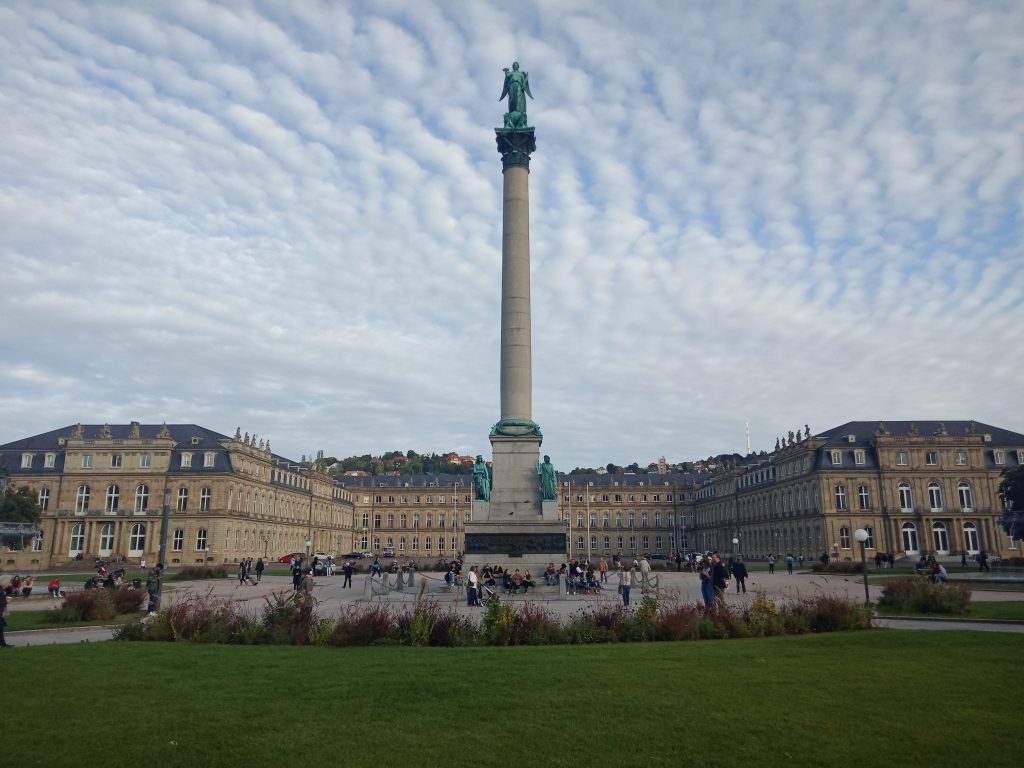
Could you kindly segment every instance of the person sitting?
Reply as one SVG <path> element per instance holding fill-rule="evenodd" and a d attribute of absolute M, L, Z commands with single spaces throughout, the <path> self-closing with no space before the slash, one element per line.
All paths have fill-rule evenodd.
<path fill-rule="evenodd" d="M 59 578 L 53 577 L 49 582 L 47 586 L 48 592 L 53 598 L 60 598 L 61 582 Z"/>
<path fill-rule="evenodd" d="M 552 561 L 548 566 L 544 574 L 544 580 L 546 585 L 557 585 L 558 573 Z"/>
<path fill-rule="evenodd" d="M 943 583 L 948 583 L 948 574 L 942 563 L 936 563 L 933 575 L 936 582 Z"/>
<path fill-rule="evenodd" d="M 26 599 L 30 597 L 32 591 L 34 586 L 34 582 L 31 575 L 27 575 L 22 583 L 21 593 L 22 597 Z"/>
<path fill-rule="evenodd" d="M 503 574 L 503 588 L 506 594 L 511 594 L 513 589 L 512 574 L 511 572 L 506 570 Z"/>
<path fill-rule="evenodd" d="M 533 581 L 529 570 L 527 569 L 523 575 L 521 584 L 524 594 L 527 594 L 529 589 L 535 585 L 534 581 Z"/>
<path fill-rule="evenodd" d="M 513 594 L 518 594 L 523 582 L 523 576 L 517 567 L 511 577 L 511 586 Z"/>
<path fill-rule="evenodd" d="M 494 587 L 496 584 L 492 569 L 489 565 L 485 565 L 482 572 L 482 582 L 484 586 L 490 587 Z"/>

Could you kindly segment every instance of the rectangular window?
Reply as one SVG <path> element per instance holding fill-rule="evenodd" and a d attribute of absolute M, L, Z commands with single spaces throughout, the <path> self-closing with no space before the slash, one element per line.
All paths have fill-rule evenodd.
<path fill-rule="evenodd" d="M 151 468 L 152 464 L 152 455 L 148 453 L 142 453 L 139 458 L 139 464 L 140 468 Z"/>
<path fill-rule="evenodd" d="M 38 491 L 38 505 L 42 511 L 48 511 L 48 506 L 50 493 L 49 488 L 43 487 Z"/>
<path fill-rule="evenodd" d="M 926 451 L 926 464 L 930 466 L 934 466 L 938 464 L 937 455 L 937 451 Z"/>
<path fill-rule="evenodd" d="M 615 494 L 615 502 L 621 502 L 622 500 L 622 495 L 620 494 Z"/>
<path fill-rule="evenodd" d="M 865 526 L 864 529 L 868 536 L 865 542 L 865 548 L 870 549 L 874 549 L 875 547 L 873 529 L 873 527 L 869 526 Z"/>
<path fill-rule="evenodd" d="M 843 526 L 840 530 L 840 547 L 843 549 L 850 549 L 851 541 L 849 528 Z"/>
<path fill-rule="evenodd" d="M 33 454 L 29 453 L 23 453 L 21 459 L 21 469 L 30 469 L 32 465 Z"/>
<path fill-rule="evenodd" d="M 121 454 L 111 454 L 111 468 L 121 468 L 123 463 L 123 458 Z"/>
<path fill-rule="evenodd" d="M 45 468 L 55 468 L 55 454 L 51 453 L 46 453 L 44 464 Z"/>
<path fill-rule="evenodd" d="M 967 455 L 966 451 L 958 450 L 955 453 L 955 463 L 960 466 L 964 466 L 967 465 Z"/>
<path fill-rule="evenodd" d="M 382 502 L 382 496 L 380 495 L 376 495 L 375 498 L 375 503 L 377 504 L 381 504 Z"/>
<path fill-rule="evenodd" d="M 177 511 L 182 512 L 186 512 L 188 503 L 188 488 L 182 487 L 178 489 L 177 502 Z"/>
<path fill-rule="evenodd" d="M 995 465 L 1003 465 L 1005 462 L 1005 454 L 1003 450 L 999 449 L 995 449 L 993 452 L 993 457 Z"/>
<path fill-rule="evenodd" d="M 93 459 L 92 455 L 88 454 L 81 455 L 81 468 L 92 468 L 93 464 Z"/>
<path fill-rule="evenodd" d="M 205 452 L 204 455 L 204 468 L 211 468 L 215 466 L 215 453 L 211 452 Z"/>
<path fill-rule="evenodd" d="M 907 452 L 903 451 L 898 451 L 896 454 L 896 464 L 900 466 L 904 466 L 908 464 L 908 456 Z"/>
<path fill-rule="evenodd" d="M 183 529 L 175 529 L 173 533 L 173 539 L 172 550 L 179 552 L 183 549 Z"/>
<path fill-rule="evenodd" d="M 1016 455 L 1017 453 L 1017 465 L 1024 465 L 1024 450 L 1017 450 Z M 52 466 L 48 464 L 47 466 Z M 49 454 L 48 457 L 49 459 Z"/>
<path fill-rule="evenodd" d="M 866 510 L 870 509 L 870 492 L 868 486 L 860 486 L 858 491 L 859 501 L 859 508 L 862 510 Z"/>
<path fill-rule="evenodd" d="M 835 487 L 836 510 L 847 510 L 847 503 L 845 487 L 841 485 Z"/>
<path fill-rule="evenodd" d="M 32 552 L 41 552 L 43 544 L 43 538 L 41 535 L 33 538 L 32 543 Z"/>
<path fill-rule="evenodd" d="M 200 511 L 203 512 L 209 512 L 211 505 L 211 488 L 207 487 L 204 487 L 201 492 Z"/>
<path fill-rule="evenodd" d="M 196 547 L 197 551 L 205 551 L 207 546 L 207 533 L 206 529 L 202 528 L 197 531 Z"/>
<path fill-rule="evenodd" d="M 856 449 L 854 452 L 854 460 L 856 465 L 865 465 L 865 451 L 862 449 Z"/>
<path fill-rule="evenodd" d="M 186 468 L 191 468 L 193 455 L 192 453 L 181 453 L 181 467 Z"/>
<path fill-rule="evenodd" d="M 440 506 L 445 504 L 445 496 L 441 494 L 438 498 L 438 502 Z"/>
<path fill-rule="evenodd" d="M 842 465 L 842 455 L 841 451 L 837 450 L 831 450 L 831 461 L 832 465 Z"/>

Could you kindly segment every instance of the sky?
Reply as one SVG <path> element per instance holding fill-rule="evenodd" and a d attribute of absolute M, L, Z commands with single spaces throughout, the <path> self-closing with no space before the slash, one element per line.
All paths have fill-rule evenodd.
<path fill-rule="evenodd" d="M 502 121 L 502 69 L 517 60 L 530 77 L 529 119 L 538 143 L 530 165 L 534 416 L 557 468 L 695 458 L 747 449 L 771 451 L 777 437 L 808 423 L 813 433 L 853 420 L 971 419 L 1024 432 L 1020 394 L 1024 369 L 1024 4 L 1017 2 L 620 2 L 592 0 L 309 2 L 94 2 L 6 0 L 0 5 L 0 425 L 0 443 L 76 423 L 195 423 L 232 435 L 236 427 L 271 440 L 276 454 L 345 456 L 405 449 L 491 454 L 487 436 L 498 415 L 502 177 L 493 131 Z"/>

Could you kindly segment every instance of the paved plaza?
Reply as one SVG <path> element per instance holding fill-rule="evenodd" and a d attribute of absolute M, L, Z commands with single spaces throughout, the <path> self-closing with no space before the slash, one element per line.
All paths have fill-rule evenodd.
<path fill-rule="evenodd" d="M 755 571 L 747 581 L 747 593 L 736 594 L 734 580 L 727 595 L 728 604 L 739 608 L 749 604 L 759 592 L 777 600 L 796 599 L 829 593 L 853 601 L 863 600 L 864 592 L 859 576 L 798 572 L 788 575 L 784 567 L 773 574 Z M 291 594 L 292 584 L 290 576 L 265 576 L 259 584 L 240 586 L 236 580 L 171 582 L 165 586 L 165 601 L 172 602 L 196 595 L 231 600 L 246 605 L 255 613 L 275 594 Z M 416 574 L 415 587 L 368 598 L 374 602 L 386 602 L 396 607 L 413 606 L 422 580 L 426 578 L 430 598 L 465 615 L 479 615 L 484 609 L 466 606 L 465 593 L 461 588 L 449 589 L 444 586 L 443 574 L 429 571 Z M 529 601 L 542 604 L 555 615 L 565 618 L 596 604 L 620 604 L 615 577 L 610 575 L 606 591 L 600 595 L 558 595 L 552 591 L 534 591 L 527 595 L 501 596 L 515 604 Z M 336 615 L 345 605 L 367 602 L 367 575 L 355 575 L 352 588 L 342 588 L 343 577 L 339 575 L 315 578 L 314 594 L 319 612 L 326 616 Z M 112 629 L 100 627 L 7 632 L 8 640 L 16 645 L 37 645 L 88 642 L 111 639 Z M 984 631 L 1024 632 L 1023 623 L 979 622 L 947 620 L 888 619 L 876 619 L 877 626 L 897 628 L 946 629 L 972 629 Z M 698 575 L 686 572 L 655 571 L 661 599 L 693 603 L 701 600 Z M 972 599 L 977 602 L 1024 600 L 1023 583 L 1020 591 L 973 591 Z M 44 599 L 14 600 L 9 605 L 13 612 L 60 606 L 59 601 Z M 871 601 L 877 601 L 881 595 L 880 581 L 868 578 Z M 631 598 L 634 605 L 643 597 L 640 586 L 633 586 Z"/>

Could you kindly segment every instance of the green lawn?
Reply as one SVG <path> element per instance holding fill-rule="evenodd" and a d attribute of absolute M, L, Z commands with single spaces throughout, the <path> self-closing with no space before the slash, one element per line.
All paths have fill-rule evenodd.
<path fill-rule="evenodd" d="M 111 625 L 122 624 L 140 617 L 143 613 L 125 614 L 109 620 L 98 620 L 67 622 L 55 622 L 46 619 L 53 614 L 53 610 L 29 610 L 27 611 L 11 611 L 6 615 L 7 625 L 5 631 L 10 632 L 29 630 L 50 629 L 73 627 Z"/>
<path fill-rule="evenodd" d="M 4 691 L 17 692 L 18 719 L 43 724 L 60 711 L 59 727 L 23 728 L 5 742 L 3 761 L 11 766 L 259 766 L 301 764 L 540 767 L 547 766 L 815 766 L 1020 765 L 1019 721 L 1016 709 L 1001 704 L 1019 699 L 1019 681 L 1005 671 L 1010 635 L 963 632 L 875 631 L 785 638 L 596 646 L 436 649 L 387 646 L 366 648 L 240 647 L 120 642 L 14 649 L 1 652 Z M 941 689 L 934 707 L 925 700 Z"/>
<path fill-rule="evenodd" d="M 1024 601 L 1004 601 L 1000 602 L 970 602 L 969 613 L 965 616 L 953 616 L 946 614 L 929 613 L 925 614 L 917 614 L 912 612 L 897 610 L 890 610 L 879 607 L 878 613 L 884 615 L 899 615 L 914 616 L 918 615 L 939 618 L 957 619 L 962 618 L 978 620 L 989 619 L 1016 620 L 1024 620 Z"/>

